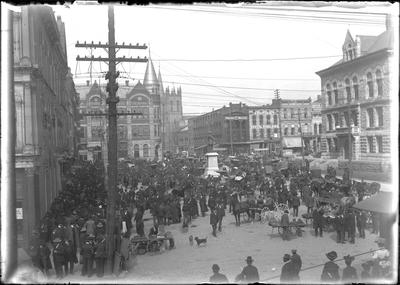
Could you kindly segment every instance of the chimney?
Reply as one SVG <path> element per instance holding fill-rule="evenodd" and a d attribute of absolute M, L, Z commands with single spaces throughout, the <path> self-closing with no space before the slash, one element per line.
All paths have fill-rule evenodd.
<path fill-rule="evenodd" d="M 125 82 L 125 86 L 129 86 L 129 80 L 126 80 Z"/>
<path fill-rule="evenodd" d="M 389 14 L 386 14 L 386 30 L 392 29 L 393 27 L 393 16 Z"/>
<path fill-rule="evenodd" d="M 88 79 L 86 82 L 86 86 L 89 86 L 90 82 Z"/>

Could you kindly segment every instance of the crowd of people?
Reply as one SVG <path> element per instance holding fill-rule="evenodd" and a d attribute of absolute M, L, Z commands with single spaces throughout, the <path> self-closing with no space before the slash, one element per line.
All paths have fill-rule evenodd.
<path fill-rule="evenodd" d="M 172 224 L 181 223 L 183 232 L 187 230 L 194 218 L 209 216 L 212 235 L 216 237 L 223 229 L 223 219 L 227 212 L 234 214 L 244 208 L 249 220 L 254 220 L 257 207 L 274 210 L 277 204 L 286 204 L 295 220 L 299 215 L 299 206 L 303 203 L 307 208 L 307 218 L 312 218 L 316 237 L 321 236 L 326 229 L 326 206 L 317 199 L 335 194 L 344 197 L 352 197 L 349 203 L 339 203 L 333 207 L 334 218 L 331 219 L 337 234 L 337 242 L 342 243 L 348 240 L 354 244 L 357 227 L 360 238 L 365 238 L 367 216 L 366 212 L 356 212 L 348 206 L 355 200 L 361 201 L 367 191 L 365 185 L 337 179 L 331 170 L 325 178 L 316 179 L 308 168 L 290 164 L 283 170 L 276 166 L 273 172 L 268 173 L 261 162 L 246 155 L 234 158 L 222 157 L 220 166 L 225 169 L 219 177 L 202 177 L 204 170 L 204 160 L 188 158 L 171 158 L 158 162 L 138 161 L 130 162 L 124 161 L 119 163 L 119 178 L 117 206 L 117 221 L 114 233 L 114 242 L 121 261 L 114 269 L 114 274 L 128 271 L 130 257 L 136 254 L 136 248 L 132 248 L 132 237 L 145 238 L 144 214 L 147 209 L 152 214 L 153 224 L 148 234 L 149 239 L 163 234 L 168 242 L 168 249 L 174 249 L 174 240 L 170 232 L 165 232 L 165 228 Z M 40 227 L 34 230 L 30 244 L 30 255 L 34 265 L 47 275 L 52 268 L 52 259 L 57 278 L 62 278 L 69 274 L 74 274 L 75 265 L 81 263 L 80 275 L 90 277 L 95 274 L 99 277 L 103 276 L 106 257 L 106 219 L 107 199 L 104 183 L 104 170 L 101 163 L 76 161 L 72 159 L 64 166 L 63 190 L 55 200 L 41 222 Z M 297 280 L 301 267 L 301 260 L 294 250 L 291 255 L 285 254 L 281 280 Z M 252 264 L 253 260 L 250 256 L 247 260 L 248 266 L 237 276 L 236 281 L 257 280 L 258 272 Z M 288 240 L 289 211 L 286 211 L 281 221 L 283 228 L 283 239 Z M 219 267 L 216 263 L 213 267 L 214 277 L 209 281 L 216 281 L 224 279 L 219 272 Z M 377 222 L 373 220 L 373 229 L 377 231 Z M 153 249 L 161 251 L 161 243 Z M 240 226 L 240 219 L 236 226 Z"/>

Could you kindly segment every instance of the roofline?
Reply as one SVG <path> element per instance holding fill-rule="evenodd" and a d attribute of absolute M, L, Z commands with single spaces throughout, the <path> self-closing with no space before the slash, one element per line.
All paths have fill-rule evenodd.
<path fill-rule="evenodd" d="M 366 58 L 380 54 L 380 53 L 389 52 L 394 49 L 389 48 L 385 48 L 374 52 L 366 54 L 349 61 L 343 62 L 339 64 L 331 66 L 325 69 L 315 72 L 318 76 L 320 76 L 327 72 L 331 71 L 344 67 L 344 66 L 353 64 L 357 63 Z"/>

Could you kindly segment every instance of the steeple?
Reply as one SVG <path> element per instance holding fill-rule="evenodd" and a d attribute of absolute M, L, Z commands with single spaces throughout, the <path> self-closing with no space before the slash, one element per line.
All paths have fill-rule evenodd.
<path fill-rule="evenodd" d="M 159 85 L 160 95 L 163 96 L 164 94 L 164 92 L 162 80 L 160 69 L 160 65 L 159 67 L 158 76 L 158 81 Z"/>
<path fill-rule="evenodd" d="M 156 94 L 158 90 L 159 86 L 159 83 L 156 74 L 151 57 L 150 53 L 149 51 L 149 56 L 145 73 L 143 84 L 150 94 Z"/>

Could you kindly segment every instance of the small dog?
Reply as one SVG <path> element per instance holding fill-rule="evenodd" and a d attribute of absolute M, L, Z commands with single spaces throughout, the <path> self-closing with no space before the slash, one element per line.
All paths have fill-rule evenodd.
<path fill-rule="evenodd" d="M 195 237 L 195 241 L 196 240 L 198 246 L 200 246 L 202 244 L 206 245 L 207 241 L 207 238 L 201 239 L 197 237 Z"/>
<path fill-rule="evenodd" d="M 189 237 L 189 242 L 192 247 L 193 245 L 193 237 L 191 234 Z"/>

